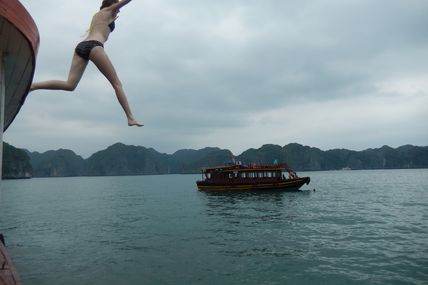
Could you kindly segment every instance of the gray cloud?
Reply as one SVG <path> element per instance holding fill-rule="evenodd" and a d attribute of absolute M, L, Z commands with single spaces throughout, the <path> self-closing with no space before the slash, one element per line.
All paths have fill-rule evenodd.
<path fill-rule="evenodd" d="M 73 93 L 41 91 L 30 96 L 23 110 L 6 135 L 6 139 L 16 145 L 39 150 L 66 146 L 86 155 L 117 141 L 153 147 L 161 151 L 171 152 L 183 147 L 201 147 L 208 145 L 229 148 L 236 152 L 265 143 L 284 144 L 295 141 L 323 148 L 346 147 L 359 149 L 387 144 L 394 146 L 406 143 L 427 145 L 428 133 L 405 128 L 405 124 L 419 126 L 428 120 L 426 81 L 428 70 L 424 59 L 428 58 L 427 16 L 428 4 L 425 0 L 379 1 L 280 1 L 276 0 L 258 1 L 135 0 L 121 10 L 116 29 L 105 47 L 123 82 L 136 117 L 145 121 L 147 126 L 141 130 L 125 128 L 123 114 L 107 81 L 92 66 L 88 69 L 78 89 Z M 70 2 L 45 0 L 22 1 L 34 17 L 40 29 L 42 41 L 37 66 L 36 81 L 66 76 L 74 47 L 86 30 L 93 12 L 98 9 L 99 2 L 81 0 Z M 380 125 L 378 119 L 389 114 L 387 96 L 393 96 L 398 116 Z M 365 100 L 378 106 L 364 119 L 353 115 Z M 339 124 L 345 114 L 351 114 L 358 123 L 351 121 Z M 361 129 L 374 130 L 356 138 L 349 133 L 359 133 Z M 393 125 L 403 127 L 402 134 L 389 131 Z M 317 118 L 316 122 L 304 118 L 308 116 Z M 252 132 L 264 136 L 251 137 Z M 293 113 L 292 117 L 281 112 Z"/>

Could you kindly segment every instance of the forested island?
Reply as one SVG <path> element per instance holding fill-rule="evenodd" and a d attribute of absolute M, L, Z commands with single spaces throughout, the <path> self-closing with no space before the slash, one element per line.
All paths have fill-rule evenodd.
<path fill-rule="evenodd" d="M 147 175 L 199 173 L 202 167 L 218 165 L 231 160 L 232 155 L 229 150 L 215 147 L 209 147 L 197 150 L 188 149 L 180 150 L 172 154 L 161 153 L 151 148 L 116 143 L 103 150 L 97 152 L 85 159 L 70 150 L 62 149 L 49 151 L 42 153 L 19 149 L 5 143 L 3 147 L 3 178 L 10 179 L 37 177 L 104 176 L 127 175 Z M 385 146 L 379 148 L 356 151 L 344 149 L 335 149 L 324 151 L 314 147 L 305 146 L 295 143 L 291 143 L 283 146 L 268 144 L 256 149 L 251 148 L 234 157 L 244 163 L 271 163 L 275 161 L 288 164 L 297 171 L 314 171 L 350 169 L 354 170 L 371 169 L 403 169 L 428 168 L 428 146 L 417 146 L 407 145 L 396 148 Z"/>
<path fill-rule="evenodd" d="M 16 179 L 31 178 L 33 175 L 33 171 L 30 158 L 26 150 L 19 149 L 14 147 L 6 143 L 3 143 L 3 153 L 2 176 L 3 179 Z"/>

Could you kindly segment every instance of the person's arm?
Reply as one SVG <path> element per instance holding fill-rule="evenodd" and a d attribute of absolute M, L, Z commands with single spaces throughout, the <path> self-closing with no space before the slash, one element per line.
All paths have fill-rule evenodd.
<path fill-rule="evenodd" d="M 112 11 L 116 11 L 120 9 L 124 6 L 128 4 L 128 3 L 132 1 L 133 0 L 122 0 L 106 8 L 107 9 Z"/>

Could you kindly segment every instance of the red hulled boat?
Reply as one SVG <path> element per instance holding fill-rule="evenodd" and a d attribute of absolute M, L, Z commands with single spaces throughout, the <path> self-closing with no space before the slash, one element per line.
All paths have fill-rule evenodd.
<path fill-rule="evenodd" d="M 196 182 L 199 190 L 204 191 L 225 191 L 274 190 L 283 190 L 294 191 L 299 190 L 302 185 L 310 183 L 310 177 L 299 177 L 294 170 L 293 170 L 285 164 L 256 164 L 244 165 L 239 162 L 233 162 L 222 166 L 202 168 L 202 180 Z"/>

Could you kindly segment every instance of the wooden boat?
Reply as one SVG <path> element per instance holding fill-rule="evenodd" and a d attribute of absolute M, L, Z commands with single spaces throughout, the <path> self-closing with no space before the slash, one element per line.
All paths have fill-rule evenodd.
<path fill-rule="evenodd" d="M 17 272 L 15 267 L 3 243 L 4 241 L 3 237 L 4 236 L 0 235 L 0 285 L 22 285 L 19 275 Z"/>
<path fill-rule="evenodd" d="M 2 130 L 0 133 L 0 172 L 1 174 L 3 132 L 8 128 L 18 113 L 24 102 L 29 90 L 34 75 L 36 58 L 39 44 L 39 34 L 35 23 L 30 15 L 18 0 L 0 0 L 0 125 Z M 0 235 L 0 285 L 18 285 L 22 284 L 18 274 L 8 253 L 1 234 Z"/>
<path fill-rule="evenodd" d="M 280 190 L 295 191 L 299 190 L 302 185 L 310 183 L 310 177 L 299 177 L 294 170 L 293 170 L 285 164 L 258 164 L 244 165 L 239 162 L 233 162 L 222 166 L 202 168 L 202 180 L 197 181 L 197 186 L 200 191 L 225 191 L 274 190 Z"/>

